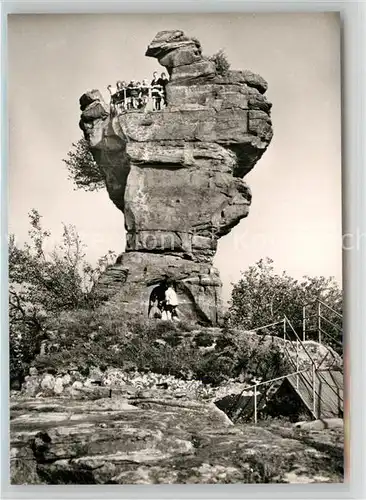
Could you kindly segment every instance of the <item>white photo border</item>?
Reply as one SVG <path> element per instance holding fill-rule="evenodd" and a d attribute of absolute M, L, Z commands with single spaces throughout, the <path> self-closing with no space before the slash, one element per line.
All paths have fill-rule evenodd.
<path fill-rule="evenodd" d="M 363 357 L 366 350 L 366 253 L 365 242 L 361 239 L 358 248 L 343 251 L 343 272 L 345 343 L 345 388 L 346 400 L 345 423 L 345 482 L 341 484 L 330 484 L 282 485 L 278 484 L 188 485 L 168 485 L 42 486 L 10 485 L 9 481 L 8 346 L 7 265 L 7 203 L 8 199 L 7 178 L 8 125 L 7 104 L 7 14 L 44 13 L 104 13 L 214 13 L 324 12 L 328 11 L 339 12 L 341 20 L 342 98 L 342 180 L 343 234 L 366 234 L 366 160 L 365 149 L 366 129 L 365 125 L 366 107 L 366 52 L 365 47 L 366 1 L 263 1 L 230 0 L 106 1 L 11 1 L 3 0 L 1 4 L 1 123 L 1 168 L 0 172 L 1 214 L 1 242 L 0 246 L 1 272 L 0 300 L 1 304 L 1 443 L 1 499 L 110 499 L 114 498 L 135 499 L 203 499 L 240 498 L 293 499 L 297 498 L 328 499 L 366 499 L 366 397 L 366 371 Z"/>

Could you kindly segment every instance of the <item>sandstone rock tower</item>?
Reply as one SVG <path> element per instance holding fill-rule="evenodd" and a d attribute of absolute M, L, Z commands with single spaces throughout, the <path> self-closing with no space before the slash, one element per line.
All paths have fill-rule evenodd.
<path fill-rule="evenodd" d="M 167 89 L 167 106 L 159 111 L 131 110 L 112 116 L 100 93 L 94 90 L 86 93 L 80 98 L 81 116 L 80 125 L 91 148 L 94 157 L 105 177 L 107 190 L 112 201 L 124 213 L 127 236 L 126 250 L 104 274 L 95 291 L 106 300 L 120 305 L 137 314 L 147 315 L 149 295 L 153 287 L 167 276 L 176 280 L 182 316 L 215 324 L 221 321 L 221 283 L 218 272 L 212 265 L 218 239 L 226 234 L 248 214 L 251 198 L 250 188 L 242 179 L 254 166 L 266 149 L 272 137 L 272 126 L 270 116 L 271 105 L 264 96 L 268 85 L 261 77 L 248 71 L 232 71 L 220 76 L 214 63 L 203 56 L 199 41 L 177 30 L 159 32 L 147 48 L 146 55 L 157 59 L 168 71 L 170 79 Z"/>

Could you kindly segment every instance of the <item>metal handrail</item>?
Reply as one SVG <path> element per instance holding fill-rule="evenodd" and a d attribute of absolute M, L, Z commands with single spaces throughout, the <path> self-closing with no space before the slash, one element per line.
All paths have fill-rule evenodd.
<path fill-rule="evenodd" d="M 341 331 L 344 329 L 341 326 L 337 325 L 336 325 L 328 319 L 321 314 L 320 313 L 319 317 L 324 320 L 334 328 L 337 330 Z"/>
<path fill-rule="evenodd" d="M 309 371 L 309 369 L 299 370 L 297 365 L 292 358 L 287 348 L 286 342 L 284 345 L 284 352 L 289 362 L 290 366 L 295 367 L 295 372 L 288 373 L 287 375 L 282 376 L 259 383 L 245 388 L 239 393 L 237 398 L 237 402 L 239 402 L 241 397 L 245 391 L 247 391 L 262 385 L 269 384 L 274 382 L 285 378 L 291 375 L 298 375 Z M 256 388 L 254 394 L 254 406 L 255 424 L 257 421 L 257 411 Z M 287 343 L 286 324 L 286 315 L 283 320 L 284 328 L 284 339 Z M 240 418 L 241 415 L 245 409 L 247 405 L 243 408 L 242 408 L 237 416 L 236 420 Z M 314 386 L 315 382 L 313 380 L 313 385 L 312 389 L 314 396 L 319 395 L 315 390 Z M 314 374 L 316 370 L 315 363 L 312 364 Z M 307 384 L 306 378 L 303 383 Z M 302 346 L 306 352 L 306 348 L 302 345 Z M 289 323 L 291 328 L 293 328 L 290 322 Z M 316 416 L 313 410 L 314 417 Z M 293 333 L 297 336 L 296 332 Z M 308 353 L 306 354 L 310 357 Z M 312 361 L 312 358 L 309 359 Z M 234 404 L 232 408 L 233 410 Z"/>
<path fill-rule="evenodd" d="M 257 397 L 257 387 L 273 383 L 277 381 L 282 380 L 291 376 L 298 376 L 309 372 L 309 369 L 305 369 L 289 373 L 285 375 L 268 380 L 245 388 L 239 395 L 238 400 L 242 396 L 244 392 L 249 391 L 254 389 L 254 412 L 255 424 L 257 421 L 257 403 L 256 405 Z M 319 391 L 316 391 L 315 386 L 315 381 L 313 377 L 312 390 L 314 399 L 313 404 L 314 408 L 315 402 L 315 397 L 320 397 Z M 238 420 L 245 409 L 245 407 L 243 407 L 235 419 Z M 302 378 L 304 384 L 308 386 L 308 381 L 304 378 Z M 312 412 L 315 418 L 317 418 L 316 413 L 313 407 Z M 313 368 L 313 376 L 314 378 L 317 371 Z"/>
<path fill-rule="evenodd" d="M 343 403 L 343 399 L 338 392 L 338 391 L 335 390 L 328 382 L 328 381 L 323 378 L 321 374 L 321 370 L 319 370 L 319 374 L 318 375 L 321 379 L 322 377 L 323 382 L 325 382 L 328 387 L 333 391 L 336 396 L 340 398 L 342 401 Z"/>
<path fill-rule="evenodd" d="M 298 336 L 287 316 L 285 314 L 285 318 L 293 332 L 300 342 L 301 345 L 304 349 L 307 355 L 310 359 L 312 363 L 313 369 L 316 369 L 314 370 L 318 371 L 315 365 L 315 363 L 306 349 L 301 340 Z M 338 394 L 337 393 L 330 384 L 325 381 L 331 390 L 336 394 Z M 328 335 L 325 331 L 326 335 Z M 329 348 L 328 351 L 330 351 Z"/>
<path fill-rule="evenodd" d="M 282 376 L 272 379 L 255 384 L 245 388 L 242 392 L 241 395 L 246 391 L 253 389 L 251 388 L 259 387 L 259 386 L 275 382 L 279 380 L 287 378 L 289 376 L 304 373 L 309 371 L 309 369 L 306 369 L 295 372 L 292 372 Z"/>
<path fill-rule="evenodd" d="M 142 85 L 142 84 L 139 86 L 135 86 L 133 87 L 127 86 L 120 89 L 117 89 L 115 93 L 111 94 L 111 97 L 114 97 L 123 92 L 124 98 L 126 97 L 126 91 L 137 90 L 141 92 L 143 89 L 147 89 L 150 91 L 156 90 L 163 91 L 164 87 L 161 85 L 153 85 L 155 86 L 147 85 Z"/>
<path fill-rule="evenodd" d="M 310 301 L 305 303 L 303 303 L 303 307 L 316 304 L 316 303 L 320 304 L 324 306 L 335 314 L 339 317 L 341 318 L 343 317 L 341 313 L 340 313 L 330 306 L 321 300 L 319 299 L 315 299 L 314 301 Z"/>
<path fill-rule="evenodd" d="M 332 341 L 338 345 L 338 346 L 343 348 L 343 344 L 335 339 L 327 332 L 321 328 L 319 329 L 321 333 L 322 333 L 326 336 L 332 339 Z"/>
<path fill-rule="evenodd" d="M 325 381 L 328 385 L 328 386 L 332 388 L 333 391 L 342 402 L 343 404 L 344 400 L 343 397 L 342 397 L 338 391 L 339 390 L 334 390 L 330 384 L 326 381 Z M 322 372 L 321 370 L 318 376 L 324 381 L 324 379 L 321 372 Z M 334 379 L 332 376 L 332 380 L 334 381 Z"/>
<path fill-rule="evenodd" d="M 316 299 L 318 303 L 319 303 L 324 306 L 328 309 L 334 313 L 339 317 L 341 318 L 343 317 L 342 314 L 341 314 L 335 310 L 330 306 L 325 303 L 319 299 Z"/>
<path fill-rule="evenodd" d="M 286 342 L 292 342 L 291 340 L 287 338 L 287 334 L 285 329 L 284 331 L 284 336 L 283 338 L 285 342 L 283 346 L 284 347 L 284 351 L 288 358 L 290 365 L 295 366 L 296 371 L 298 368 L 288 350 Z M 284 325 L 286 321 L 286 319 L 285 318 L 284 321 Z"/>
<path fill-rule="evenodd" d="M 279 320 L 279 321 L 274 322 L 270 324 L 259 327 L 245 331 L 248 333 L 256 331 L 273 326 L 279 324 L 283 323 L 283 320 Z"/>
<path fill-rule="evenodd" d="M 323 379 L 324 381 L 332 391 L 336 394 L 338 393 L 333 389 L 333 388 L 327 381 Z M 319 368 L 321 364 L 324 360 L 326 356 L 325 356 L 320 364 L 316 370 L 317 373 L 321 372 L 321 370 L 319 370 Z M 328 352 L 332 352 L 329 350 L 328 348 Z"/>
<path fill-rule="evenodd" d="M 310 355 L 307 350 L 302 341 L 293 327 L 286 315 L 284 316 L 286 321 L 289 325 L 295 336 L 300 343 L 310 360 L 313 366 L 314 365 L 315 367 L 315 363 Z"/>
<path fill-rule="evenodd" d="M 303 384 L 308 387 L 312 390 L 313 398 L 313 406 L 312 413 L 315 418 L 317 418 L 315 407 L 315 398 L 318 397 L 320 398 L 320 394 L 319 391 L 316 391 L 315 385 L 315 376 L 319 369 L 321 365 L 324 361 L 330 351 L 328 349 L 326 354 L 323 358 L 318 366 L 316 366 L 306 349 L 305 345 L 301 341 L 299 338 L 296 341 L 298 345 L 299 339 L 302 347 L 312 362 L 312 382 L 311 386 L 306 378 L 302 378 Z M 287 320 L 296 337 L 298 336 L 291 323 L 287 317 Z M 292 359 L 288 353 L 288 350 L 286 349 L 286 353 L 290 359 L 292 365 L 295 365 L 294 361 Z M 296 381 L 297 391 L 298 389 L 298 380 Z M 298 365 L 296 363 L 296 371 L 298 369 Z M 303 370 L 307 372 L 310 369 Z M 286 322 L 286 315 L 284 320 Z M 289 376 L 293 374 L 288 374 Z M 298 374 L 296 378 L 298 379 Z"/>
<path fill-rule="evenodd" d="M 308 352 L 306 348 L 303 343 L 299 337 L 297 333 L 294 329 L 291 323 L 285 314 L 285 318 L 293 332 L 297 338 L 311 362 L 312 366 L 313 374 L 313 378 L 315 375 L 316 370 L 317 372 L 317 368 L 314 361 Z M 313 381 L 313 392 L 314 396 L 317 395 L 314 386 L 314 379 Z M 315 409 L 313 412 L 314 416 L 316 416 L 315 413 Z M 331 389 L 333 390 L 333 388 L 328 384 Z"/>
<path fill-rule="evenodd" d="M 318 366 L 317 365 L 317 369 L 318 371 L 325 360 L 328 356 L 328 354 L 332 351 L 327 350 L 327 351 L 325 355 L 322 359 Z M 332 355 L 334 358 L 333 354 Z"/>
<path fill-rule="evenodd" d="M 238 405 L 239 401 L 243 394 L 243 393 L 248 389 L 244 387 L 242 391 L 238 394 L 235 400 L 231 406 L 230 408 L 230 412 L 233 412 Z M 240 410 L 240 411 L 238 415 L 237 414 L 237 419 L 240 418 L 241 415 L 247 406 L 249 402 Z M 285 350 L 285 354 L 289 357 L 290 361 L 290 364 L 293 363 L 293 362 L 286 349 Z M 282 323 L 285 321 L 283 320 L 280 322 Z M 284 334 L 285 336 L 285 331 Z"/>
<path fill-rule="evenodd" d="M 277 381 L 282 380 L 288 377 L 297 375 L 298 376 L 309 372 L 309 368 L 301 370 L 297 370 L 294 372 L 288 373 L 285 375 L 277 377 L 245 387 L 238 395 L 237 401 L 239 401 L 244 392 L 254 390 L 254 416 L 255 424 L 257 421 L 257 387 L 266 385 L 271 384 Z M 328 351 L 321 361 L 317 368 L 314 362 L 312 366 L 313 378 L 312 387 L 311 387 L 313 395 L 313 406 L 312 413 L 315 418 L 317 418 L 317 414 L 315 408 L 315 404 L 316 398 L 321 398 L 319 391 L 316 390 L 315 377 L 316 375 L 321 378 L 336 395 L 339 396 L 338 392 L 321 376 L 319 368 L 326 358 L 328 356 L 329 352 L 333 355 L 332 351 Z M 245 407 L 240 410 L 240 411 L 236 418 L 237 421 L 245 409 Z M 309 386 L 307 379 L 302 377 L 302 380 L 305 385 Z M 292 365 L 294 365 L 293 361 L 289 355 L 289 354 L 286 348 L 285 352 L 289 357 Z M 343 398 L 341 398 L 341 399 L 343 403 Z"/>
<path fill-rule="evenodd" d="M 320 368 L 324 361 L 327 357 L 330 353 L 332 357 L 332 364 L 328 366 L 327 370 L 328 369 L 329 370 L 332 368 L 336 361 L 336 359 L 332 350 L 328 349 L 325 355 L 322 359 L 318 366 L 317 367 L 317 371 L 320 371 Z"/>
<path fill-rule="evenodd" d="M 111 113 L 113 108 L 118 114 L 122 114 L 123 112 L 127 112 L 131 110 L 126 107 L 130 101 L 129 99 L 141 100 L 142 107 L 137 108 L 133 107 L 132 109 L 146 110 L 146 106 L 154 103 L 158 97 L 153 95 L 155 91 L 159 93 L 159 97 L 162 99 L 159 109 L 154 109 L 151 111 L 156 111 L 160 110 L 162 103 L 164 108 L 166 107 L 164 86 L 160 85 L 141 85 L 142 86 L 129 87 L 129 86 L 118 89 L 110 96 L 111 100 L 110 99 Z M 127 96 L 127 92 L 131 91 L 138 91 L 139 95 L 137 96 Z M 142 95 L 143 90 L 148 90 L 148 94 Z M 123 109 L 120 109 L 120 105 L 123 105 Z"/>

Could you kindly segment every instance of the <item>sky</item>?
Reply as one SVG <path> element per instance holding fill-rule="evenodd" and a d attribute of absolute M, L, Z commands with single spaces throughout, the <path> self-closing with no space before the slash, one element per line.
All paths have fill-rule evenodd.
<path fill-rule="evenodd" d="M 337 13 L 279 14 L 130 15 L 123 14 L 103 15 L 11 15 L 8 22 L 9 202 L 9 230 L 21 245 L 26 239 L 29 226 L 28 213 L 33 207 L 41 213 L 44 227 L 52 231 L 51 245 L 61 239 L 62 223 L 75 225 L 87 249 L 87 258 L 93 263 L 110 249 L 118 254 L 124 251 L 125 235 L 123 214 L 110 201 L 106 191 L 86 192 L 75 189 L 62 160 L 75 142 L 82 136 L 78 124 L 80 116 L 79 97 L 88 89 L 99 88 L 107 100 L 107 85 L 122 80 L 149 78 L 155 70 L 163 70 L 155 59 L 144 57 L 147 46 L 159 30 L 180 29 L 201 41 L 204 55 L 210 55 L 223 48 L 231 64 L 231 69 L 248 69 L 263 76 L 268 82 L 267 98 L 272 102 L 273 139 L 263 157 L 245 178 L 252 190 L 253 198 L 249 215 L 226 236 L 220 239 L 214 264 L 220 271 L 225 302 L 230 298 L 232 284 L 239 280 L 242 272 L 261 258 L 271 257 L 278 272 L 285 270 L 296 279 L 305 276 L 334 276 L 341 285 L 342 268 L 341 171 L 340 27 Z"/>

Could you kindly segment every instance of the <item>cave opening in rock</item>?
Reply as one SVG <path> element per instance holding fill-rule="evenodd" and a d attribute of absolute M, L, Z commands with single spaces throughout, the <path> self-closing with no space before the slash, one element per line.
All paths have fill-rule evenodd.
<path fill-rule="evenodd" d="M 149 297 L 148 317 L 151 319 L 174 320 L 179 320 L 179 315 L 177 309 L 178 305 L 177 286 L 174 280 L 165 278 L 156 285 L 152 290 Z"/>
<path fill-rule="evenodd" d="M 167 280 L 165 279 L 160 282 L 154 287 L 150 294 L 148 308 L 148 317 L 154 319 L 161 319 L 165 301 L 165 294 L 167 287 Z"/>

